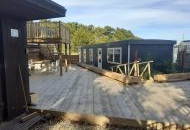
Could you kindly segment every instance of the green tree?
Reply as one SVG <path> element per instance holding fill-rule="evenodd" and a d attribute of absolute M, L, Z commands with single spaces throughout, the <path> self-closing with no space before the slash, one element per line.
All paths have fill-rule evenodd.
<path fill-rule="evenodd" d="M 125 29 L 119 28 L 117 28 L 115 32 L 115 36 L 114 34 L 115 38 L 116 41 L 121 40 L 135 39 L 136 39 L 134 35 L 131 31 Z"/>
<path fill-rule="evenodd" d="M 91 44 L 95 43 L 93 34 L 88 30 L 86 29 L 81 28 L 77 29 L 74 33 L 72 37 L 72 41 L 75 47 L 77 47 Z"/>
<path fill-rule="evenodd" d="M 75 51 L 77 47 L 86 45 L 102 43 L 112 42 L 116 41 L 132 39 L 140 39 L 140 38 L 136 36 L 129 30 L 128 30 L 121 28 L 116 28 L 116 29 L 110 26 L 100 27 L 96 27 L 93 25 L 86 25 L 80 24 L 76 22 L 72 22 L 68 23 L 65 23 L 65 26 L 70 30 L 71 36 L 71 40 L 74 45 L 75 49 Z"/>

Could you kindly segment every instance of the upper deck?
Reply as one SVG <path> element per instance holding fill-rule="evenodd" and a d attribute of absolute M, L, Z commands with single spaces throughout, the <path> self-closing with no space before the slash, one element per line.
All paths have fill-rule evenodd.
<path fill-rule="evenodd" d="M 64 23 L 60 22 L 45 21 L 35 22 L 31 22 L 31 21 L 27 23 L 27 42 L 30 43 L 50 44 L 58 44 L 56 43 L 71 44 L 70 33 L 69 29 L 64 26 Z"/>

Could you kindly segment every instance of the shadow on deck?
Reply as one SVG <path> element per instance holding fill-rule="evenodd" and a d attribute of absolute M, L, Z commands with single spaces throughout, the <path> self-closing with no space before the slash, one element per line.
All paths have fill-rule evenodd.
<path fill-rule="evenodd" d="M 164 83 L 160 84 L 156 83 L 137 85 L 126 86 L 119 82 L 92 72 L 81 68 L 77 66 L 72 66 L 68 73 L 64 73 L 64 77 L 59 77 L 59 74 L 35 74 L 31 76 L 30 80 L 31 92 L 35 92 L 39 95 L 40 101 L 36 106 L 31 109 L 38 111 L 42 110 L 46 113 L 52 113 L 56 115 L 63 116 L 70 119 L 74 121 L 87 121 L 91 123 L 100 125 L 111 124 L 125 126 L 132 126 L 146 128 L 151 128 L 162 129 L 166 128 L 173 129 L 190 129 L 189 125 L 184 124 L 189 124 L 190 116 L 190 81 L 177 82 L 169 83 Z"/>

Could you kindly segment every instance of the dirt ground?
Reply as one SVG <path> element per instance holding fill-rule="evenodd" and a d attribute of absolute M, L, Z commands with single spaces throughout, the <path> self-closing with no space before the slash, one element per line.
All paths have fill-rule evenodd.
<path fill-rule="evenodd" d="M 61 118 L 55 117 L 48 119 L 44 119 L 39 122 L 36 124 L 31 128 L 28 130 L 143 130 L 143 129 L 131 127 L 126 127 L 110 126 L 103 127 L 101 126 L 96 126 L 85 123 L 75 123 L 68 120 L 65 120 Z"/>

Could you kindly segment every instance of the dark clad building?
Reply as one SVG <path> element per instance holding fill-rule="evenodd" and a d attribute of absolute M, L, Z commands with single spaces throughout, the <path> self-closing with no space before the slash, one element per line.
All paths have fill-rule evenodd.
<path fill-rule="evenodd" d="M 105 43 L 86 46 L 80 48 L 79 51 L 80 57 L 79 55 L 80 62 L 90 64 L 100 68 L 109 69 L 113 66 L 119 64 L 137 61 L 143 62 L 145 61 L 149 61 L 153 60 L 154 61 L 153 66 L 155 70 L 161 71 L 160 67 L 162 67 L 165 63 L 170 62 L 172 62 L 173 58 L 173 47 L 175 43 L 176 45 L 176 41 L 164 40 L 125 40 L 127 41 L 122 41 L 110 43 Z"/>
<path fill-rule="evenodd" d="M 177 57 L 179 58 L 177 59 L 179 64 L 180 70 L 182 72 L 190 72 L 190 40 L 185 40 L 187 41 L 182 41 L 178 46 L 178 55 Z"/>

